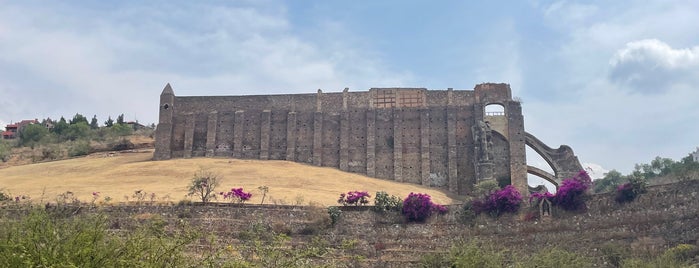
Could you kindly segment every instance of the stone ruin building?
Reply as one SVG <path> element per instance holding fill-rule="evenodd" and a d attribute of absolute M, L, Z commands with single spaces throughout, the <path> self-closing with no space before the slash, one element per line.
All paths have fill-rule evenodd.
<path fill-rule="evenodd" d="M 525 131 L 521 103 L 512 98 L 509 84 L 477 84 L 473 90 L 430 90 L 423 88 L 373 88 L 368 91 L 351 92 L 347 89 L 341 92 L 302 94 L 233 96 L 176 96 L 170 85 L 166 85 L 160 96 L 159 117 L 156 133 L 154 160 L 197 157 L 228 157 L 244 159 L 284 160 L 335 168 L 372 177 L 437 187 L 459 194 L 468 194 L 479 181 L 498 179 L 511 183 L 523 193 L 527 193 L 527 173 L 537 175 L 557 185 L 563 179 L 583 169 L 568 145 L 553 149 Z M 554 174 L 526 164 L 526 146 L 530 147 L 551 165 Z M 496 112 L 485 112 L 494 107 Z"/>

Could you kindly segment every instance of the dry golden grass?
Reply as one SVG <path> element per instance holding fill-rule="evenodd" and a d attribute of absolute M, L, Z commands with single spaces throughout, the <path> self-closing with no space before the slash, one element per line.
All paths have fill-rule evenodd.
<path fill-rule="evenodd" d="M 168 201 L 177 202 L 186 198 L 186 188 L 195 172 L 201 169 L 212 171 L 222 177 L 218 191 L 226 191 L 233 187 L 241 187 L 254 194 L 250 203 L 260 203 L 261 195 L 257 188 L 264 185 L 270 187 L 264 204 L 271 204 L 275 199 L 279 203 L 307 205 L 312 202 L 324 205 L 334 205 L 340 193 L 352 190 L 364 190 L 373 195 L 376 191 L 384 191 L 403 198 L 410 192 L 430 193 L 436 203 L 447 204 L 455 202 L 443 192 L 422 186 L 371 178 L 330 168 L 315 167 L 286 161 L 266 161 L 211 158 L 177 159 L 165 161 L 151 161 L 153 150 L 136 153 L 119 153 L 111 156 L 107 153 L 94 154 L 88 157 L 59 161 L 17 166 L 0 169 L 0 188 L 14 195 L 28 195 L 36 202 L 54 202 L 59 194 L 70 190 L 80 201 L 91 202 L 93 192 L 99 192 L 102 199 L 108 196 L 112 199 L 112 203 L 127 201 L 126 196 L 133 200 L 132 196 L 136 190 L 142 190 L 149 194 L 154 192 L 158 201 Z"/>

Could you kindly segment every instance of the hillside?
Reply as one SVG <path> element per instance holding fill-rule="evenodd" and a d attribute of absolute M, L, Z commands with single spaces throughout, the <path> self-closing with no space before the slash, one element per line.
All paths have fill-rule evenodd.
<path fill-rule="evenodd" d="M 28 195 L 35 202 L 55 202 L 58 195 L 70 191 L 81 201 L 91 202 L 93 192 L 99 192 L 99 202 L 110 196 L 111 203 L 133 201 L 135 191 L 140 190 L 146 194 L 145 201 L 150 201 L 150 195 L 155 193 L 155 202 L 176 202 L 187 199 L 186 190 L 188 184 L 195 172 L 203 168 L 218 174 L 222 177 L 218 191 L 226 191 L 233 187 L 241 187 L 254 194 L 250 203 L 261 203 L 261 194 L 257 188 L 264 185 L 270 187 L 265 204 L 297 204 L 306 205 L 312 202 L 324 205 L 334 205 L 340 193 L 352 190 L 365 190 L 373 195 L 377 191 L 384 191 L 402 197 L 411 192 L 421 192 L 430 194 L 436 203 L 449 204 L 455 202 L 446 193 L 421 186 L 371 178 L 330 168 L 315 167 L 286 161 L 266 161 L 211 158 L 177 159 L 162 161 L 151 161 L 152 150 L 117 153 L 98 153 L 85 157 L 65 160 L 16 166 L 0 169 L 0 189 L 14 196 Z"/>

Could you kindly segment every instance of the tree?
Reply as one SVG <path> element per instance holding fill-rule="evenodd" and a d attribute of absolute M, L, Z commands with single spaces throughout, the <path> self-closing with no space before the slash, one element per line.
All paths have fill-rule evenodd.
<path fill-rule="evenodd" d="M 104 122 L 106 127 L 112 127 L 114 123 L 114 121 L 111 117 L 110 115 L 107 120 Z"/>
<path fill-rule="evenodd" d="M 98 121 L 96 116 L 95 114 L 91 120 L 90 124 L 90 128 L 92 129 L 97 129 L 99 128 Z"/>
<path fill-rule="evenodd" d="M 603 178 L 598 180 L 594 181 L 593 189 L 595 193 L 611 191 L 613 190 L 624 181 L 628 180 L 628 176 L 622 175 L 618 170 L 612 170 L 607 173 L 605 173 Z"/>
<path fill-rule="evenodd" d="M 19 135 L 20 139 L 20 144 L 24 145 L 28 145 L 32 147 L 43 138 L 48 134 L 48 130 L 44 126 L 40 124 L 29 124 L 22 128 Z"/>
<path fill-rule="evenodd" d="M 121 114 L 117 117 L 116 123 L 119 124 L 125 124 L 124 120 L 124 116 L 125 115 Z"/>
<path fill-rule="evenodd" d="M 218 185 L 219 187 L 218 175 L 210 171 L 203 169 L 197 171 L 191 181 L 188 190 L 188 196 L 195 196 L 199 199 L 205 204 L 216 198 L 216 194 L 215 190 Z"/>
<path fill-rule="evenodd" d="M 111 127 L 110 128 L 111 131 L 113 135 L 120 136 L 127 136 L 131 134 L 133 130 L 132 129 L 131 127 L 126 124 L 116 124 Z"/>
<path fill-rule="evenodd" d="M 63 135 L 66 130 L 68 129 L 69 125 L 66 121 L 64 117 L 61 117 L 58 122 L 54 125 L 53 132 L 59 136 Z"/>
<path fill-rule="evenodd" d="M 85 122 L 79 122 L 79 123 L 71 125 L 69 125 L 68 129 L 64 132 L 62 136 L 64 139 L 74 141 L 80 139 L 86 138 L 88 137 L 90 133 L 90 129 L 89 125 Z"/>
<path fill-rule="evenodd" d="M 78 113 L 76 113 L 73 117 L 69 124 L 72 125 L 77 124 L 83 122 L 81 123 L 89 124 L 87 118 L 84 116 Z"/>

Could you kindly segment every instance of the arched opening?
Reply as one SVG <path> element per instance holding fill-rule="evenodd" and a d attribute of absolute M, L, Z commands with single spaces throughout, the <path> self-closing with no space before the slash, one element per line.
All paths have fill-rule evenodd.
<path fill-rule="evenodd" d="M 537 152 L 529 146 L 526 146 L 526 158 L 528 169 L 528 185 L 531 187 L 536 187 L 543 184 L 550 193 L 555 193 L 557 188 L 557 184 L 551 180 L 555 179 L 555 172 L 551 164 L 547 161 Z"/>
<path fill-rule="evenodd" d="M 501 104 L 497 103 L 493 103 L 485 106 L 484 111 L 485 116 L 504 116 L 505 114 L 505 107 Z"/>

